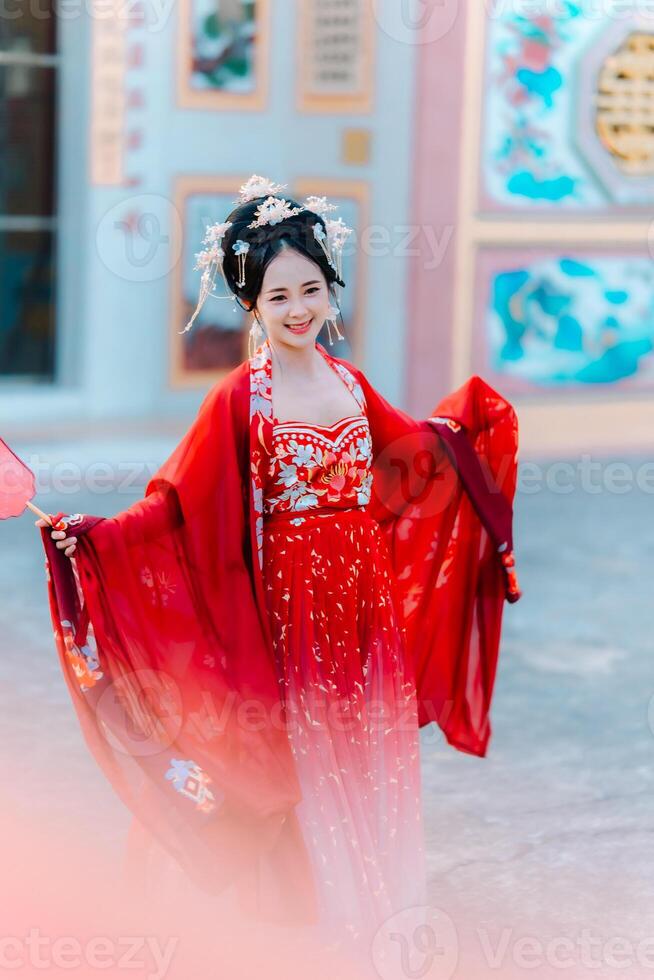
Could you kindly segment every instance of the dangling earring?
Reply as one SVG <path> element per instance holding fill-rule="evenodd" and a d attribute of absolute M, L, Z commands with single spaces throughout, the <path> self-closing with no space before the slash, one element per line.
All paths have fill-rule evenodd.
<path fill-rule="evenodd" d="M 255 312 L 253 314 L 253 318 L 249 334 L 248 349 L 250 358 L 254 357 L 255 352 L 266 337 L 265 331 Z"/>
<path fill-rule="evenodd" d="M 327 325 L 330 346 L 333 346 L 332 333 L 331 334 L 332 327 L 335 329 L 337 338 L 339 340 L 343 340 L 344 336 L 340 332 L 337 323 L 336 318 L 340 313 L 339 309 L 332 306 L 329 306 L 329 315 L 327 316 L 325 321 Z"/>

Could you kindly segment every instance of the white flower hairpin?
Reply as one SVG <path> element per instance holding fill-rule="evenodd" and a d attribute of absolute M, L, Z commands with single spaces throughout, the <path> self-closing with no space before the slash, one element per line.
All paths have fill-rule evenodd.
<path fill-rule="evenodd" d="M 306 208 L 311 211 L 318 214 L 324 218 L 325 214 L 332 212 L 337 210 L 337 206 L 327 201 L 327 197 L 309 196 L 303 202 Z"/>
<path fill-rule="evenodd" d="M 202 270 L 199 298 L 195 311 L 183 330 L 178 333 L 183 334 L 190 330 L 195 320 L 209 295 L 217 296 L 214 292 L 216 275 L 219 269 L 222 273 L 222 264 L 224 257 L 224 252 L 222 248 L 222 242 L 227 230 L 232 226 L 231 221 L 207 226 L 203 243 L 206 247 L 196 255 L 196 260 L 195 270 Z M 230 297 L 216 297 L 220 298 L 232 298 Z"/>
<path fill-rule="evenodd" d="M 255 220 L 248 225 L 248 228 L 253 229 L 270 224 L 275 225 L 286 219 L 294 216 L 305 210 L 302 206 L 295 208 L 290 206 L 289 201 L 270 196 L 258 206 L 255 212 Z"/>
<path fill-rule="evenodd" d="M 269 179 L 255 174 L 250 177 L 247 182 L 242 185 L 240 189 L 238 198 L 234 203 L 240 204 L 245 203 L 260 197 L 267 197 L 276 195 L 288 186 L 275 183 Z"/>

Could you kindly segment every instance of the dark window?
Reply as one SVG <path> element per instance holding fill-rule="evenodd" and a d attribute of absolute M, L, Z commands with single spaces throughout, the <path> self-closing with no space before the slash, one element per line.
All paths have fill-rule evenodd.
<path fill-rule="evenodd" d="M 31 376 L 44 379 L 52 378 L 54 373 L 55 302 L 54 250 L 56 241 L 55 156 L 56 56 L 56 18 L 43 2 L 10 6 L 11 15 L 0 20 L 0 376 Z"/>

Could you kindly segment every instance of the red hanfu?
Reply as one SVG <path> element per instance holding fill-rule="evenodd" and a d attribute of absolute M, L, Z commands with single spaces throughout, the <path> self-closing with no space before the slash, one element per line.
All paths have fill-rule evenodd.
<path fill-rule="evenodd" d="M 354 396 L 360 411 L 331 426 L 277 421 L 272 414 L 271 350 L 267 342 L 210 391 L 188 433 L 148 485 L 145 498 L 112 519 L 71 516 L 62 521 L 79 537 L 75 560 L 66 559 L 43 530 L 49 566 L 49 595 L 61 663 L 90 750 L 135 816 L 200 887 L 218 894 L 234 883 L 262 917 L 335 924 L 356 934 L 424 896 L 418 756 L 418 727 L 436 720 L 452 746 L 479 755 L 485 755 L 504 601 L 519 598 L 513 567 L 511 519 L 516 477 L 517 425 L 513 407 L 476 376 L 439 404 L 430 419 L 418 421 L 390 405 L 352 364 L 316 346 Z"/>

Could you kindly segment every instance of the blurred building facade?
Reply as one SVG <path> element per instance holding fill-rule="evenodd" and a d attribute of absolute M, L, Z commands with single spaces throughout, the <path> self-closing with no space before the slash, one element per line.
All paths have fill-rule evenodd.
<path fill-rule="evenodd" d="M 209 385 L 246 356 L 249 321 L 229 298 L 209 300 L 190 334 L 180 334 L 195 305 L 200 280 L 194 263 L 207 225 L 224 219 L 243 181 L 256 172 L 286 184 L 293 197 L 326 193 L 356 234 L 345 250 L 345 289 L 341 303 L 346 339 L 332 350 L 357 362 L 390 400 L 419 416 L 428 413 L 444 393 L 478 372 L 519 407 L 524 446 L 545 450 L 648 445 L 654 405 L 654 233 L 650 227 L 654 185 L 654 20 L 619 3 L 511 4 L 401 4 L 385 0 L 71 0 L 52 12 L 36 0 L 0 22 L 2 184 L 0 314 L 0 415 L 7 425 L 191 416 Z"/>

